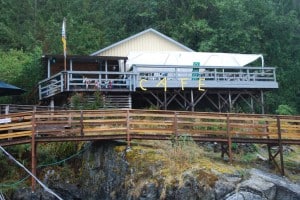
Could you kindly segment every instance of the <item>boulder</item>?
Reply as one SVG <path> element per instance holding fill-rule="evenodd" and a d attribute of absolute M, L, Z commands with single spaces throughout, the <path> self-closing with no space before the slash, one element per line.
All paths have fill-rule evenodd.
<path fill-rule="evenodd" d="M 227 174 L 223 174 L 225 175 L 220 175 L 219 179 L 218 180 L 215 185 L 214 190 L 215 195 L 216 199 L 221 199 L 227 195 L 228 194 L 234 191 L 236 187 L 236 185 L 240 183 L 242 179 L 241 177 L 233 175 Z"/>
<path fill-rule="evenodd" d="M 300 199 L 300 186 L 291 182 L 285 178 L 256 169 L 251 169 L 249 173 L 250 173 L 250 178 L 244 181 L 237 185 L 235 191 L 225 196 L 225 200 L 242 200 L 253 199 L 262 200 L 266 199 L 271 200 L 293 200 Z"/>
<path fill-rule="evenodd" d="M 287 179 L 288 178 L 278 176 L 274 174 L 267 173 L 257 169 L 254 169 L 250 170 L 251 177 L 254 179 L 262 179 L 267 182 L 274 184 L 276 188 L 276 194 L 274 198 L 276 200 L 289 200 L 300 199 L 300 185 L 298 184 L 293 183 Z"/>
<path fill-rule="evenodd" d="M 269 200 L 265 198 L 264 198 L 259 195 L 251 193 L 251 192 L 242 191 L 240 192 L 239 192 L 232 194 L 225 198 L 227 200 Z"/>

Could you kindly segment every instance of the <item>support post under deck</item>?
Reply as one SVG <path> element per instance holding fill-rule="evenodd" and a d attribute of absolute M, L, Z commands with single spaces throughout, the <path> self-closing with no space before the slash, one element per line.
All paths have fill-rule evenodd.
<path fill-rule="evenodd" d="M 164 110 L 167 110 L 167 93 L 168 92 L 164 91 Z"/>
<path fill-rule="evenodd" d="M 126 125 L 127 123 L 126 128 L 127 142 L 127 149 L 130 148 L 131 144 L 130 131 L 130 114 L 129 110 L 127 110 L 126 115 Z"/>
<path fill-rule="evenodd" d="M 218 112 L 221 112 L 222 111 L 221 107 L 221 103 L 220 94 L 219 93 L 217 94 L 218 100 Z"/>
<path fill-rule="evenodd" d="M 278 135 L 279 151 L 280 157 L 281 171 L 281 175 L 284 175 L 285 174 L 284 169 L 283 153 L 283 148 L 281 134 L 281 128 L 280 119 L 278 115 L 277 117 L 277 123 Z"/>
<path fill-rule="evenodd" d="M 229 161 L 231 164 L 233 159 L 232 152 L 232 141 L 230 127 L 230 121 L 229 114 L 227 114 L 226 117 L 226 128 L 227 142 L 222 142 L 221 145 L 221 156 L 224 160 L 224 156 L 226 153 L 227 157 L 228 155 Z"/>
<path fill-rule="evenodd" d="M 283 177 L 285 173 L 284 167 L 283 154 L 283 147 L 281 133 L 281 126 L 280 117 L 278 116 L 276 117 L 277 123 L 277 127 L 278 141 L 278 148 L 274 155 L 272 153 L 271 147 L 273 146 L 277 146 L 276 144 L 268 144 L 269 161 L 273 161 L 273 162 L 275 166 L 280 172 Z M 276 156 L 279 155 L 280 163 L 280 167 L 276 161 Z"/>
<path fill-rule="evenodd" d="M 229 114 L 227 114 L 226 118 L 227 124 L 227 128 L 228 144 L 228 148 L 229 160 L 231 164 L 232 162 L 232 142 L 231 138 L 230 123 Z"/>
<path fill-rule="evenodd" d="M 34 193 L 36 186 L 36 181 L 34 177 L 36 177 L 37 173 L 36 172 L 36 165 L 37 161 L 36 154 L 37 143 L 35 141 L 36 124 L 35 119 L 35 112 L 33 112 L 32 117 L 32 130 L 31 147 L 31 172 L 33 175 L 31 179 L 31 184 L 32 190 Z"/>
<path fill-rule="evenodd" d="M 254 109 L 254 105 L 253 98 L 251 95 L 250 98 L 251 112 L 254 114 L 255 113 Z"/>
<path fill-rule="evenodd" d="M 229 112 L 232 112 L 232 104 L 231 93 L 230 90 L 228 94 L 229 106 Z"/>
<path fill-rule="evenodd" d="M 195 109 L 194 100 L 194 96 L 192 88 L 191 91 L 191 110 L 193 113 Z"/>
<path fill-rule="evenodd" d="M 51 111 L 54 111 L 54 107 L 55 105 L 53 96 L 50 101 L 50 107 Z"/>
<path fill-rule="evenodd" d="M 264 105 L 264 94 L 263 90 L 259 91 L 261 92 L 261 114 L 265 114 Z"/>

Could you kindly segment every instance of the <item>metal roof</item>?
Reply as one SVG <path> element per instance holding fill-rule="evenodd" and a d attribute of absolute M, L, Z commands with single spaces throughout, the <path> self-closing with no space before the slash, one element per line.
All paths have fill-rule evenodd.
<path fill-rule="evenodd" d="M 74 60 L 85 61 L 102 60 L 125 60 L 129 59 L 127 57 L 109 56 L 98 56 L 80 55 L 67 55 L 67 60 Z M 59 60 L 63 60 L 64 59 L 64 55 L 58 54 L 56 55 L 44 55 L 42 56 L 42 60 L 46 60 L 54 58 Z"/>

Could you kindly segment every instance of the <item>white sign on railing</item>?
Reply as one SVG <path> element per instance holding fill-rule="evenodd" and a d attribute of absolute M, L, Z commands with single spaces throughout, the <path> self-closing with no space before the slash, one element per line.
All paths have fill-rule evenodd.
<path fill-rule="evenodd" d="M 0 119 L 0 124 L 6 123 L 10 123 L 11 122 L 11 118 L 3 118 L 5 119 Z"/>

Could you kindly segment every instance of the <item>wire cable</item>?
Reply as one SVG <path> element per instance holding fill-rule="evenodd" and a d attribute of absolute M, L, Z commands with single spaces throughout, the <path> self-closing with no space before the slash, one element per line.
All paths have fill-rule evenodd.
<path fill-rule="evenodd" d="M 70 156 L 62 160 L 52 163 L 40 165 L 37 166 L 37 169 L 44 167 L 56 165 L 58 165 L 67 161 L 77 156 L 78 156 L 87 150 L 88 150 L 91 145 L 91 143 L 90 143 L 87 145 L 81 150 L 77 152 L 77 153 Z M 0 184 L 0 188 L 7 187 L 15 187 L 13 186 L 18 185 L 20 184 L 30 177 L 30 175 L 28 175 L 23 178 L 15 182 L 11 183 L 6 183 Z"/>
<path fill-rule="evenodd" d="M 22 168 L 36 180 L 45 190 L 46 191 L 49 193 L 53 195 L 60 200 L 64 200 L 62 198 L 55 193 L 49 188 L 45 185 L 35 176 L 23 165 L 18 161 L 11 155 L 1 146 L 0 145 L 0 150 L 2 150 L 5 155 L 11 160 L 13 161 Z"/>

